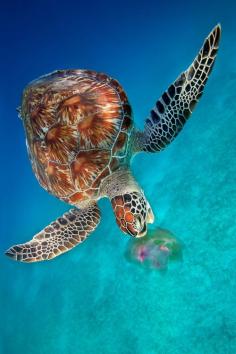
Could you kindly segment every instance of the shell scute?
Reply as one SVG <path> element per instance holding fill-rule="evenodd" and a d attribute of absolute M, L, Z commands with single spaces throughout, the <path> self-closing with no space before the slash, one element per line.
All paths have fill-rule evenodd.
<path fill-rule="evenodd" d="M 100 182 L 127 160 L 127 147 L 132 126 L 131 109 L 126 94 L 119 83 L 105 74 L 87 70 L 65 70 L 54 72 L 30 83 L 24 91 L 21 112 L 26 132 L 29 154 L 35 174 L 42 186 L 60 199 L 76 205 L 86 200 L 99 197 Z"/>
<path fill-rule="evenodd" d="M 91 187 L 94 182 L 101 174 L 108 164 L 110 157 L 110 152 L 106 150 L 91 150 L 87 151 L 80 151 L 71 165 L 72 176 L 75 184 L 77 188 L 83 190 Z"/>
<path fill-rule="evenodd" d="M 77 205 L 82 202 L 88 199 L 87 194 L 83 192 L 77 192 L 72 195 L 68 197 L 66 201 L 71 204 L 76 205 Z"/>
<path fill-rule="evenodd" d="M 54 115 L 54 112 L 47 107 L 41 104 L 39 106 L 35 107 L 30 116 L 30 120 L 33 132 L 34 132 L 35 136 L 36 136 L 40 137 L 48 128 L 56 122 Z"/>
<path fill-rule="evenodd" d="M 113 157 L 110 163 L 110 167 L 111 171 L 114 171 L 118 169 L 119 165 L 120 164 L 118 159 L 115 157 Z"/>
<path fill-rule="evenodd" d="M 67 165 L 63 165 L 58 163 L 49 161 L 45 171 L 47 173 L 48 179 L 50 186 L 50 191 L 54 193 L 60 197 L 64 197 L 68 195 L 73 193 L 75 187 L 71 176 L 69 167 Z"/>
<path fill-rule="evenodd" d="M 125 155 L 126 151 L 126 147 L 128 138 L 128 136 L 125 132 L 121 132 L 118 136 L 113 148 L 112 153 L 117 156 L 118 155 L 120 156 Z"/>
<path fill-rule="evenodd" d="M 47 147 L 48 155 L 49 159 L 61 163 L 68 163 L 68 161 L 72 161 L 76 154 L 78 143 L 78 134 L 76 129 L 71 126 L 57 124 L 49 129 L 45 137 L 45 143 Z"/>
<path fill-rule="evenodd" d="M 119 94 L 110 86 L 103 83 L 82 77 L 79 81 L 80 87 L 79 92 L 65 100 L 59 105 L 58 114 L 59 119 L 69 125 L 76 125 L 77 129 L 80 134 L 79 143 L 80 148 L 88 149 L 100 147 L 103 148 L 108 148 L 111 146 L 119 132 L 121 117 L 121 107 Z"/>
<path fill-rule="evenodd" d="M 45 169 L 44 165 L 39 162 L 36 163 L 34 159 L 32 162 L 32 167 L 35 174 L 36 175 L 39 182 L 42 187 L 48 191 L 49 191 L 49 186 L 47 174 L 45 170 Z"/>
<path fill-rule="evenodd" d="M 42 166 L 46 166 L 47 164 L 47 150 L 45 145 L 42 141 L 33 139 L 33 151 L 35 158 L 36 156 L 36 161 L 38 161 Z"/>
<path fill-rule="evenodd" d="M 132 121 L 130 116 L 124 116 L 124 117 L 121 129 L 122 131 L 126 131 L 128 132 L 132 127 Z"/>

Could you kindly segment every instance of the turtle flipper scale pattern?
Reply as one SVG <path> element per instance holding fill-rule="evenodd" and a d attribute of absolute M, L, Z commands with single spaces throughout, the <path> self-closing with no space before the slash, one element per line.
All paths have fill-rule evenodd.
<path fill-rule="evenodd" d="M 155 106 L 151 111 L 150 116 L 146 121 L 144 134 L 141 137 L 141 143 L 139 144 L 141 149 L 148 152 L 155 152 L 163 149 L 174 140 L 174 139 L 182 129 L 185 123 L 191 114 L 196 104 L 202 95 L 204 88 L 213 66 L 218 49 L 219 42 L 221 34 L 221 28 L 218 24 L 212 31 L 206 39 L 196 58 L 187 70 L 180 75 L 177 79 L 168 89 L 157 102 Z"/>
<path fill-rule="evenodd" d="M 100 220 L 100 210 L 96 204 L 83 209 L 72 209 L 59 218 L 33 237 L 33 239 L 26 243 L 13 246 L 6 251 L 6 255 L 17 261 L 26 262 L 34 262 L 46 260 L 49 260 L 69 250 L 85 240 L 88 236 L 97 226 Z"/>

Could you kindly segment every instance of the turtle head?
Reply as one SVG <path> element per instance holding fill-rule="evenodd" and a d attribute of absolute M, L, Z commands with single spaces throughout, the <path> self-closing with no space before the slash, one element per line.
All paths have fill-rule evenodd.
<path fill-rule="evenodd" d="M 134 237 L 141 237 L 146 235 L 147 229 L 147 223 L 154 223 L 154 216 L 150 206 L 143 193 L 141 192 L 128 192 L 122 195 L 115 196 L 111 199 L 112 205 L 115 215 L 117 224 L 124 233 L 129 234 Z"/>

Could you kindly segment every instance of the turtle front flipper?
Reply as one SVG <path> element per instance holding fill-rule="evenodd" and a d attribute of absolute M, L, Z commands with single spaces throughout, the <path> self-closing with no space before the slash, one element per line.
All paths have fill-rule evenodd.
<path fill-rule="evenodd" d="M 34 262 L 46 260 L 49 260 L 69 250 L 85 240 L 92 231 L 96 228 L 100 221 L 100 210 L 96 204 L 83 209 L 72 209 L 59 218 L 33 237 L 33 239 L 26 243 L 13 246 L 6 251 L 6 255 L 17 261 L 28 262 Z"/>
<path fill-rule="evenodd" d="M 206 39 L 196 58 L 187 70 L 181 74 L 156 103 L 155 107 L 151 110 L 150 117 L 146 119 L 145 128 L 143 133 L 138 132 L 137 135 L 135 150 L 138 151 L 157 152 L 163 149 L 170 143 L 171 143 L 181 130 L 192 112 L 196 104 L 202 95 L 204 88 L 213 66 L 218 49 L 219 42 L 221 34 L 221 28 L 218 24 L 212 31 Z"/>

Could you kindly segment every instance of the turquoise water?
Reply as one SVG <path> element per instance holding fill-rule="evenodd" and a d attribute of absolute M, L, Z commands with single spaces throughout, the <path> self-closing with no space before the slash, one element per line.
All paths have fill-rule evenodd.
<path fill-rule="evenodd" d="M 59 6 L 54 2 L 34 5 L 30 3 L 5 5 L 2 12 L 1 33 L 2 42 L 8 49 L 2 59 L 2 78 L 0 110 L 2 126 L 1 184 L 2 188 L 0 271 L 1 285 L 0 299 L 1 309 L 0 354 L 24 353 L 29 354 L 119 354 L 232 354 L 236 353 L 236 226 L 235 222 L 236 208 L 236 143 L 236 58 L 234 17 L 236 6 L 227 1 L 210 3 L 196 1 L 189 4 L 131 3 L 111 6 L 107 3 L 92 6 L 76 3 Z M 200 47 L 203 39 L 218 21 L 222 22 L 223 35 L 218 58 L 202 99 L 182 133 L 163 153 L 150 155 L 140 154 L 133 160 L 132 171 L 145 191 L 156 216 L 155 226 L 170 230 L 183 243 L 183 262 L 171 263 L 167 272 L 149 271 L 127 262 L 124 255 L 129 239 L 120 232 L 115 223 L 113 213 L 108 200 L 99 201 L 103 216 L 98 228 L 85 243 L 53 261 L 34 264 L 23 264 L 11 261 L 3 255 L 4 250 L 13 244 L 25 241 L 70 207 L 42 191 L 33 175 L 27 156 L 22 125 L 15 112 L 15 107 L 19 105 L 21 90 L 27 82 L 46 72 L 65 67 L 86 67 L 111 74 L 121 82 L 129 95 L 137 125 L 142 128 L 144 119 L 156 100 L 177 75 L 188 66 Z"/>

